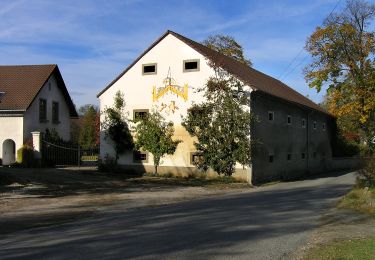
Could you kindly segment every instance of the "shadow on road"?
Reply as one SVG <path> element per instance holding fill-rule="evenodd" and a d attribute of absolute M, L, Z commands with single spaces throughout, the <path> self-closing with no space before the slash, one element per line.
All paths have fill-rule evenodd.
<path fill-rule="evenodd" d="M 83 258 L 129 258 L 144 257 L 148 258 L 179 257 L 220 257 L 224 258 L 248 255 L 263 257 L 277 257 L 303 242 L 305 238 L 304 234 L 314 228 L 320 215 L 331 206 L 353 185 L 348 182 L 334 182 L 326 183 L 318 180 L 305 187 L 291 187 L 287 189 L 260 190 L 256 192 L 252 192 L 202 199 L 159 207 L 138 209 L 128 212 L 124 212 L 120 210 L 98 214 L 87 219 L 82 219 L 73 223 L 60 226 L 35 229 L 29 232 L 22 232 L 14 236 L 3 236 L 0 240 L 0 251 L 2 256 L 11 258 L 26 257 L 39 258 L 44 257 L 57 259 L 69 256 Z"/>

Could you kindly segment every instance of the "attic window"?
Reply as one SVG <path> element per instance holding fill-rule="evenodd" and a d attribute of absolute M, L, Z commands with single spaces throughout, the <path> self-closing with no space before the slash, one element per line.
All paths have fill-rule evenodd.
<path fill-rule="evenodd" d="M 142 67 L 142 75 L 148 75 L 157 74 L 157 64 L 155 63 L 151 63 L 153 64 L 143 64 Z"/>
<path fill-rule="evenodd" d="M 0 91 L 0 104 L 2 100 L 2 99 L 5 95 L 5 92 Z"/>
<path fill-rule="evenodd" d="M 198 59 L 196 60 L 184 60 L 183 63 L 183 72 L 188 72 L 199 71 L 199 61 Z"/>

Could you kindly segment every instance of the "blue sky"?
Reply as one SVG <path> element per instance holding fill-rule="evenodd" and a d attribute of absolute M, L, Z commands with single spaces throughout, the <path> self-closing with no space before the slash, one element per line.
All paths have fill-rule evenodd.
<path fill-rule="evenodd" d="M 96 94 L 111 81 L 154 41 L 168 29 L 175 31 L 196 41 L 201 41 L 211 34 L 225 34 L 233 36 L 244 47 L 245 53 L 252 61 L 256 69 L 281 80 L 301 93 L 308 96 L 316 102 L 321 102 L 323 94 L 308 87 L 303 78 L 302 69 L 309 61 L 309 56 L 305 51 L 301 52 L 307 38 L 331 11 L 339 0 L 320 0 L 304 1 L 292 0 L 248 1 L 200 0 L 196 1 L 180 0 L 176 1 L 162 0 L 59 0 L 0 0 L 0 64 L 58 64 L 66 84 L 76 105 L 79 106 L 88 103 L 97 104 Z M 345 4 L 345 0 L 341 0 L 335 11 L 341 10 Z M 286 72 L 288 65 L 299 52 L 300 54 Z M 289 71 L 295 67 L 295 71 Z"/>

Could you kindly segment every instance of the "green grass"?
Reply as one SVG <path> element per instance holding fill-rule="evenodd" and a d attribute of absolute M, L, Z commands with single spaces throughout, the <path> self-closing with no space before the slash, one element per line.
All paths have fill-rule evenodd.
<path fill-rule="evenodd" d="M 368 238 L 364 239 L 360 239 L 344 241 L 335 242 L 335 243 L 314 248 L 308 252 L 304 259 L 308 260 L 323 259 L 359 259 L 363 260 L 370 259 L 374 259 L 375 255 L 375 238 Z"/>
<path fill-rule="evenodd" d="M 252 186 L 245 182 L 244 181 L 238 180 L 232 177 L 221 177 L 209 179 L 208 178 L 190 177 L 178 177 L 148 176 L 143 177 L 134 179 L 133 182 L 141 184 L 160 184 L 165 185 L 184 186 L 188 186 L 203 187 L 219 189 L 238 188 L 245 188 Z"/>
<path fill-rule="evenodd" d="M 360 183 L 355 187 L 340 201 L 339 206 L 341 208 L 347 208 L 356 210 L 360 212 L 368 214 L 374 217 L 375 217 L 375 187 L 373 186 L 367 187 Z"/>

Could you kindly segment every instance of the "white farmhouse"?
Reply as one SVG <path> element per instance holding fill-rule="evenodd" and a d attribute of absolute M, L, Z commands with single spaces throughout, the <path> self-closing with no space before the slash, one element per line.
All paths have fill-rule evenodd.
<path fill-rule="evenodd" d="M 331 137 L 331 126 L 333 118 L 324 111 L 316 104 L 281 82 L 229 57 L 225 56 L 181 35 L 171 31 L 167 31 L 102 91 L 98 94 L 101 112 L 107 107 L 113 106 L 114 96 L 117 91 L 123 92 L 126 104 L 126 112 L 131 119 L 156 109 L 162 113 L 166 119 L 174 122 L 176 131 L 175 138 L 182 140 L 173 156 L 166 156 L 163 160 L 160 168 L 161 172 L 184 175 L 197 171 L 193 165 L 195 148 L 193 144 L 194 140 L 181 125 L 181 117 L 187 116 L 187 110 L 194 102 L 198 103 L 204 100 L 203 93 L 197 91 L 204 87 L 209 77 L 214 75 L 214 71 L 209 64 L 213 62 L 244 83 L 251 98 L 251 111 L 259 119 L 252 128 L 252 137 L 261 145 L 253 152 L 252 166 L 248 169 L 238 165 L 236 171 L 237 176 L 254 183 L 272 179 L 277 179 L 308 172 L 317 172 L 326 168 L 332 156 L 330 141 Z M 139 172 L 152 170 L 152 155 L 142 151 L 124 153 L 119 159 L 119 164 L 130 170 Z M 114 156 L 113 142 L 106 140 L 102 132 L 100 150 L 102 160 L 107 156 Z"/>
<path fill-rule="evenodd" d="M 57 65 L 19 65 L 15 66 L 0 66 L 0 158 L 3 165 L 8 165 L 16 161 L 16 151 L 28 140 L 32 138 L 31 132 L 44 132 L 47 128 L 51 130 L 55 129 L 62 138 L 66 140 L 70 140 L 70 118 L 78 116 Z"/>

